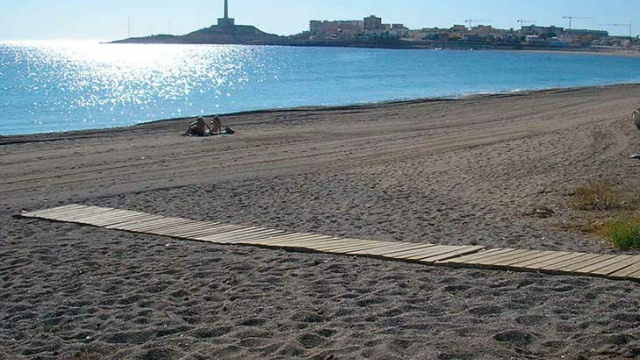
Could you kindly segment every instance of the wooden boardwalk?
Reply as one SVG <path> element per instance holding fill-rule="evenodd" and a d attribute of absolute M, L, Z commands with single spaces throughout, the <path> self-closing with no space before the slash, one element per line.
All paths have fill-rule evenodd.
<path fill-rule="evenodd" d="M 283 231 L 258 227 L 234 225 L 208 221 L 198 221 L 181 218 L 160 216 L 140 212 L 73 204 L 51 209 L 20 214 L 22 217 L 43 219 L 89 225 L 109 229 L 148 234 L 166 236 L 178 239 L 224 244 L 244 245 L 280 249 L 317 252 L 331 254 L 371 257 L 441 266 L 483 268 L 574 275 L 598 276 L 613 279 L 640 280 L 640 255 L 606 255 L 583 253 L 533 250 L 523 250 L 508 248 L 487 249 L 483 246 L 447 246 L 422 243 L 389 242 L 342 238 L 305 233 L 290 233 Z"/>

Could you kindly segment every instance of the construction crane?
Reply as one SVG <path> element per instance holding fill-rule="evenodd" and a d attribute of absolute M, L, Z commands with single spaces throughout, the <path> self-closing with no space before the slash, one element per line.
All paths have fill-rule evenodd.
<path fill-rule="evenodd" d="M 627 27 L 628 29 L 629 37 L 632 37 L 632 28 L 633 24 L 629 23 L 631 24 L 602 24 L 598 26 L 605 27 Z"/>
<path fill-rule="evenodd" d="M 486 21 L 488 22 L 492 20 L 480 19 L 468 19 L 464 21 L 466 22 L 464 23 L 468 23 L 470 29 L 473 28 L 473 24 L 475 23 L 484 22 L 482 21 Z"/>
<path fill-rule="evenodd" d="M 568 16 L 564 16 L 563 19 L 568 19 L 569 21 L 569 25 L 568 29 L 571 30 L 572 28 L 572 23 L 573 19 L 592 19 L 592 17 L 584 17 Z"/>

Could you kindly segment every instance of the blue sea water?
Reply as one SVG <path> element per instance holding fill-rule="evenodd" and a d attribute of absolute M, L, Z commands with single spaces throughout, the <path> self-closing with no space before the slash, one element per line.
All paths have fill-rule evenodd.
<path fill-rule="evenodd" d="M 314 105 L 338 105 L 431 97 L 453 97 L 467 94 L 504 92 L 546 88 L 640 82 L 640 58 L 575 54 L 513 52 L 270 47 L 254 46 L 174 45 L 112 45 L 89 42 L 0 43 L 0 135 L 7 135 L 114 127 L 167 118 L 273 108 L 281 108 Z"/>

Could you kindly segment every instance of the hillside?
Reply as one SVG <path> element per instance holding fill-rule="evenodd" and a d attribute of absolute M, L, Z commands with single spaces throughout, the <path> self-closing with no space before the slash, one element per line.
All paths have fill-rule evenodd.
<path fill-rule="evenodd" d="M 281 44 L 285 42 L 286 38 L 277 35 L 266 33 L 253 26 L 245 25 L 228 25 L 224 26 L 214 25 L 210 27 L 198 30 L 188 34 L 179 36 L 169 35 L 154 35 L 146 37 L 131 38 L 112 42 L 113 43 L 134 43 L 138 44 L 142 43 L 159 44 L 237 44 L 260 45 Z"/>

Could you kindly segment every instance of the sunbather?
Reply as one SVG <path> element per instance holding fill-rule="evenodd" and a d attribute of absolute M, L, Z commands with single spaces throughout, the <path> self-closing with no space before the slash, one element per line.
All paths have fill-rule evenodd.
<path fill-rule="evenodd" d="M 187 136 L 208 136 L 212 135 L 212 131 L 210 127 L 206 123 L 203 117 L 198 117 L 196 121 L 190 124 L 187 130 L 184 135 Z"/>
<path fill-rule="evenodd" d="M 213 120 L 211 122 L 211 133 L 214 134 L 220 134 L 222 130 L 222 124 L 220 119 L 219 116 L 214 116 Z"/>

